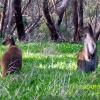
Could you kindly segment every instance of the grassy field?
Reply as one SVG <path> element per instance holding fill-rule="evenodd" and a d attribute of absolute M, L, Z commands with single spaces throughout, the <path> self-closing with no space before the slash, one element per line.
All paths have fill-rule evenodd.
<path fill-rule="evenodd" d="M 36 42 L 16 43 L 22 51 L 23 55 L 23 64 L 22 69 L 20 73 L 16 73 L 12 75 L 9 75 L 4 78 L 0 78 L 0 100 L 100 100 L 100 62 L 95 72 L 91 73 L 84 73 L 80 72 L 77 68 L 76 60 L 78 52 L 79 52 L 83 45 L 66 43 L 54 43 L 46 41 L 42 41 L 44 42 Z M 2 46 L 1 43 L 1 39 L 0 41 L 0 56 L 2 56 L 3 52 L 9 47 Z M 99 59 L 100 57 L 100 45 L 98 45 L 98 49 Z M 1 73 L 1 69 L 0 67 L 0 71 Z M 97 43 L 100 44 L 100 42 Z"/>

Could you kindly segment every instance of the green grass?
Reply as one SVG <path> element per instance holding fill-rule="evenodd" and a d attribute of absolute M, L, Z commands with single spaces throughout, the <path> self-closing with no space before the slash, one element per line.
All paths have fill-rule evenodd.
<path fill-rule="evenodd" d="M 1 78 L 0 79 L 0 100 L 100 100 L 100 65 L 99 63 L 98 67 L 95 72 L 91 73 L 84 73 L 80 72 L 77 68 L 76 60 L 78 53 L 81 49 L 83 45 L 67 43 L 54 43 L 46 41 L 42 41 L 44 42 L 36 42 L 18 43 L 17 41 L 17 44 L 22 51 L 23 55 L 23 64 L 21 72 L 6 76 L 7 77 Z M 2 46 L 1 43 L 1 39 L 0 42 L 0 48 L 1 48 L 0 52 L 0 56 L 2 56 L 3 52 L 9 47 Z M 100 45 L 98 45 L 98 49 L 99 59 L 100 57 Z M 97 43 L 100 44 L 100 42 Z M 1 67 L 0 70 L 1 72 Z"/>

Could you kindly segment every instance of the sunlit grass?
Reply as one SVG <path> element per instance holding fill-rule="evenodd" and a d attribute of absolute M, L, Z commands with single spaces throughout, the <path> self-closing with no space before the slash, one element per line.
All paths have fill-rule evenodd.
<path fill-rule="evenodd" d="M 35 41 L 33 42 L 29 42 L 23 43 L 15 42 L 22 51 L 23 55 L 23 64 L 22 69 L 20 73 L 16 73 L 12 75 L 9 75 L 4 78 L 0 78 L 1 79 L 0 84 L 0 100 L 99 100 L 100 98 L 100 65 L 99 63 L 98 67 L 95 72 L 91 73 L 87 73 L 81 72 L 77 69 L 77 62 L 76 60 L 78 52 L 80 51 L 83 45 L 67 43 L 54 43 L 46 41 L 39 42 Z M 7 47 L 0 45 L 1 50 L 0 51 L 0 55 L 4 54 L 2 53 L 9 47 Z M 100 48 L 99 41 L 98 43 L 98 49 L 99 59 L 100 57 L 100 52 L 99 48 Z"/>

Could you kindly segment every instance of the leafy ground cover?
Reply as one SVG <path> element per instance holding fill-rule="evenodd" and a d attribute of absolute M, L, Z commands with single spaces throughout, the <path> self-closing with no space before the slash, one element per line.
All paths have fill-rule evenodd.
<path fill-rule="evenodd" d="M 20 43 L 16 42 L 17 46 L 22 50 L 23 56 L 23 64 L 21 72 L 6 76 L 5 78 L 0 78 L 0 100 L 100 100 L 100 65 L 99 63 L 98 67 L 95 72 L 89 73 L 84 73 L 80 72 L 77 68 L 76 60 L 78 52 L 80 51 L 83 45 L 78 44 L 64 43 L 54 43 L 46 41 L 40 42 L 33 41 L 33 42 Z M 2 46 L 1 43 L 1 39 L 0 42 L 0 57 L 3 53 L 8 47 Z M 100 45 L 99 47 L 100 42 L 98 42 L 98 49 L 99 59 L 100 57 Z M 1 69 L 0 67 L 0 71 L 1 73 Z"/>

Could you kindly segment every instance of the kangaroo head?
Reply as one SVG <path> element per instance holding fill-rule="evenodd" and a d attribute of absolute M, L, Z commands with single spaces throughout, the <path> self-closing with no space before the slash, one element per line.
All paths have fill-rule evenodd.
<path fill-rule="evenodd" d="M 12 35 L 9 35 L 5 37 L 2 43 L 4 45 L 15 45 L 14 39 Z"/>
<path fill-rule="evenodd" d="M 88 22 L 88 25 L 85 27 L 81 29 L 79 30 L 81 31 L 79 31 L 81 35 L 85 38 L 88 36 L 92 38 L 94 38 L 93 31 L 91 26 Z"/>

